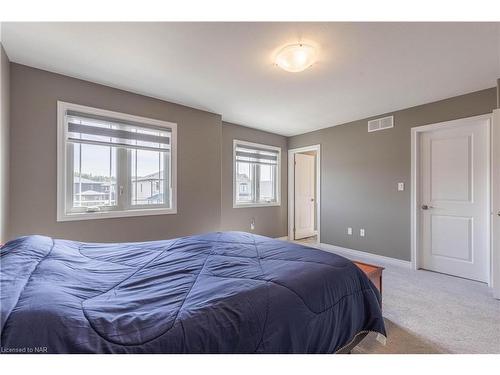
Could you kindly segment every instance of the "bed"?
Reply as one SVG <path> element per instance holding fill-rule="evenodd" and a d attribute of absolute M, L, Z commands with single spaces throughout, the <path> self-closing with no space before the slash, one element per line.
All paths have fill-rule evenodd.
<path fill-rule="evenodd" d="M 85 243 L 39 236 L 21 237 L 6 244 L 1 250 L 1 352 L 96 353 L 329 353 L 342 352 L 370 330 L 385 336 L 379 293 L 363 272 L 350 261 L 334 254 L 287 242 L 241 232 L 217 232 L 168 240 L 137 243 Z"/>

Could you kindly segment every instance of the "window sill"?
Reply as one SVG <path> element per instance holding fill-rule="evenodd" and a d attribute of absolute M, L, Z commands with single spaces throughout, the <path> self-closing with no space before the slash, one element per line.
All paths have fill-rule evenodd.
<path fill-rule="evenodd" d="M 176 208 L 152 208 L 148 209 L 133 209 L 125 211 L 109 211 L 86 213 L 74 213 L 68 214 L 62 213 L 58 213 L 57 222 L 71 221 L 90 220 L 113 218 L 134 217 L 157 215 L 173 214 L 177 214 Z"/>
<path fill-rule="evenodd" d="M 279 202 L 273 202 L 271 203 L 247 203 L 249 204 L 239 203 L 240 204 L 233 203 L 233 208 L 247 208 L 266 207 L 274 207 L 281 206 L 281 203 Z"/>

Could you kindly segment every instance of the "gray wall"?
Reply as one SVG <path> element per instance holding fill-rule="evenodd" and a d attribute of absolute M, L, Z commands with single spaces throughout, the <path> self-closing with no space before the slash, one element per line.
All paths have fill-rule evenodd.
<path fill-rule="evenodd" d="M 231 124 L 222 124 L 221 116 L 116 89 L 13 63 L 10 66 L 11 125 L 10 142 L 11 146 L 10 193 L 9 227 L 7 238 L 36 233 L 55 237 L 87 241 L 135 241 L 161 239 L 217 230 L 237 230 L 250 231 L 249 223 L 253 216 L 257 222 L 254 233 L 277 237 L 286 235 L 286 138 L 276 135 Z M 56 223 L 56 105 L 59 100 L 178 123 L 178 214 L 65 222 Z M 282 147 L 283 156 L 282 179 L 282 207 L 232 209 L 232 142 L 233 138 L 269 144 Z"/>
<path fill-rule="evenodd" d="M 249 128 L 229 123 L 223 122 L 222 129 L 222 209 L 221 228 L 224 230 L 233 230 L 250 231 L 250 223 L 252 218 L 255 218 L 255 233 L 271 237 L 281 237 L 287 235 L 287 141 L 286 137 Z M 239 208 L 233 208 L 233 181 L 232 183 L 233 173 L 232 159 L 233 153 L 233 140 L 235 139 L 281 147 L 281 206 L 269 207 Z"/>
<path fill-rule="evenodd" d="M 0 43 L 0 243 L 3 243 L 7 238 L 8 211 L 9 201 L 8 196 L 9 154 L 8 143 L 9 135 L 9 109 L 10 105 L 9 100 L 10 72 L 10 64 L 2 45 Z"/>
<path fill-rule="evenodd" d="M 410 185 L 411 161 L 410 148 L 411 128 L 417 126 L 493 112 L 496 102 L 496 88 L 476 92 L 379 116 L 394 115 L 395 128 L 372 133 L 367 132 L 367 118 L 358 121 L 288 138 L 288 149 L 321 143 L 321 242 L 405 260 L 410 260 Z M 397 182 L 405 182 L 405 192 L 397 192 Z M 366 229 L 366 238 L 359 237 L 359 228 Z M 353 236 L 346 236 L 347 226 L 353 227 Z"/>
<path fill-rule="evenodd" d="M 168 238 L 202 232 L 218 230 L 220 226 L 221 198 L 221 116 L 84 81 L 16 64 L 11 64 L 11 119 L 10 218 L 9 237 L 38 233 L 61 238 L 90 241 L 135 241 Z M 178 123 L 178 214 L 124 218 L 91 220 L 56 223 L 56 104 L 59 100 Z"/>
<path fill-rule="evenodd" d="M 408 260 L 410 256 L 409 230 L 410 127 L 491 112 L 497 97 L 494 88 L 396 112 L 394 129 L 367 134 L 366 119 L 286 139 L 281 136 L 223 122 L 219 115 L 16 64 L 10 63 L 10 137 L 2 137 L 2 149 L 10 142 L 9 214 L 7 238 L 35 233 L 86 241 L 135 241 L 168 238 L 215 230 L 250 230 L 250 220 L 255 217 L 256 233 L 274 237 L 285 236 L 287 231 L 287 149 L 318 143 L 322 145 L 322 208 L 321 229 L 323 242 Z M 56 106 L 57 100 L 65 101 L 179 123 L 178 160 L 178 214 L 56 223 Z M 280 146 L 282 150 L 281 207 L 232 209 L 232 139 L 238 139 Z M 2 125 L 7 112 L 3 107 L 8 101 L 9 64 L 2 52 Z M 346 226 L 353 226 L 358 234 L 360 226 L 366 229 L 366 238 L 345 235 Z M 398 180 L 406 183 L 406 192 L 395 191 Z"/>

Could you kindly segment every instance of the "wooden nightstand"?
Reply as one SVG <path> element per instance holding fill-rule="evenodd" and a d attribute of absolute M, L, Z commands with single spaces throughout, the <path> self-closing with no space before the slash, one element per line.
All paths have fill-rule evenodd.
<path fill-rule="evenodd" d="M 382 267 L 377 266 L 361 262 L 356 261 L 352 262 L 357 265 L 368 277 L 373 283 L 379 291 L 382 296 L 382 275 L 384 268 Z"/>

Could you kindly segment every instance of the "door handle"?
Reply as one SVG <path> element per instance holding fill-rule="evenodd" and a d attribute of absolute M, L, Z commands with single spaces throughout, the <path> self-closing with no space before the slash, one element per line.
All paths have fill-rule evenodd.
<path fill-rule="evenodd" d="M 428 205 L 425 205 L 425 204 L 420 207 L 424 210 L 426 210 L 434 208 L 434 207 Z"/>

